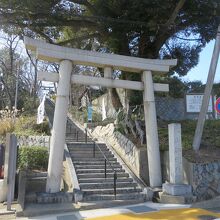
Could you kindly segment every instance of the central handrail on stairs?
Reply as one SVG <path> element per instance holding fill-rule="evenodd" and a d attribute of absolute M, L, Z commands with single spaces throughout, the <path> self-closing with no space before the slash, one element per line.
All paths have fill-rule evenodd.
<path fill-rule="evenodd" d="M 105 180 L 107 177 L 107 162 L 109 163 L 110 167 L 113 171 L 114 175 L 113 174 L 114 179 L 113 186 L 115 199 L 116 199 L 117 189 L 116 183 L 117 179 L 117 172 L 108 159 L 105 154 L 101 149 L 100 147 L 96 142 L 92 136 L 92 135 L 88 129 L 86 127 L 85 130 L 85 141 L 87 144 L 87 137 L 88 133 L 93 142 L 93 156 L 95 159 L 96 152 L 95 148 L 97 147 L 98 149 L 101 153 L 105 160 L 105 164 L 104 168 L 105 174 Z"/>
<path fill-rule="evenodd" d="M 101 153 L 105 160 L 105 164 L 104 168 L 105 174 L 105 180 L 107 177 L 107 162 L 109 163 L 110 167 L 113 171 L 114 175 L 113 173 L 114 181 L 113 180 L 114 195 L 116 200 L 117 188 L 116 184 L 117 180 L 117 172 L 114 168 L 111 163 L 106 156 L 94 139 L 92 136 L 92 134 L 87 130 L 89 129 L 85 128 L 85 143 L 89 142 L 88 141 L 88 133 L 93 143 L 93 156 L 95 159 L 96 149 L 95 150 L 96 146 Z M 75 137 L 77 142 L 80 141 L 79 138 L 79 132 L 78 130 L 74 128 L 73 131 L 74 131 L 74 135 Z M 48 104 L 54 108 L 54 103 L 48 98 L 47 97 L 46 101 Z M 69 134 L 72 134 L 72 124 L 69 124 Z M 49 122 L 51 123 L 51 127 L 53 121 L 51 117 L 49 117 Z M 68 119 L 66 119 L 71 121 L 68 116 Z M 67 124 L 67 129 L 68 127 L 68 122 Z M 47 114 L 48 116 L 48 113 Z"/>

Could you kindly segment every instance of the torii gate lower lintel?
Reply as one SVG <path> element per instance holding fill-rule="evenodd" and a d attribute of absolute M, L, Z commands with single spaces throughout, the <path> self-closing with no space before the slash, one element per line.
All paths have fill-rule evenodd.
<path fill-rule="evenodd" d="M 60 63 L 59 73 L 38 72 L 38 80 L 43 80 L 47 81 L 58 82 L 58 86 L 53 125 L 50 150 L 46 191 L 51 193 L 60 191 L 60 186 L 61 180 L 63 155 L 65 140 L 67 114 L 70 82 L 87 85 L 97 85 L 106 87 L 131 89 L 143 91 L 143 98 L 145 119 L 148 157 L 149 174 L 150 186 L 153 187 L 161 186 L 162 182 L 159 146 L 156 115 L 154 91 L 169 91 L 169 85 L 153 83 L 152 77 L 152 73 L 161 72 L 168 72 L 169 68 L 177 64 L 177 60 L 155 60 L 138 58 L 109 54 L 105 54 L 97 52 L 86 51 L 77 49 L 67 48 L 49 44 L 41 41 L 25 37 L 25 44 L 27 48 L 36 51 L 37 58 L 49 61 L 55 61 Z M 77 64 L 100 67 L 104 67 L 104 78 L 79 75 L 73 74 L 71 77 L 72 67 L 73 63 Z M 142 73 L 142 82 L 137 82 L 125 80 L 113 80 L 112 75 L 113 69 L 124 70 L 133 72 Z"/>

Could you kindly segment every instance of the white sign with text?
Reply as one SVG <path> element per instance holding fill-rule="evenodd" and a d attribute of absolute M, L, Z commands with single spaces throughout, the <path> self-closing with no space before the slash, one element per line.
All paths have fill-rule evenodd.
<path fill-rule="evenodd" d="M 203 95 L 199 94 L 187 94 L 186 97 L 186 112 L 189 113 L 196 113 L 200 112 L 201 107 L 202 103 Z M 210 97 L 208 109 L 208 112 L 213 112 L 213 108 L 212 97 Z"/>

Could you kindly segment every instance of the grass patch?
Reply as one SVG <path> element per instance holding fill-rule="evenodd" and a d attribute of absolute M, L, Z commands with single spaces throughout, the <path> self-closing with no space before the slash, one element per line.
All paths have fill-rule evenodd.
<path fill-rule="evenodd" d="M 49 123 L 46 121 L 40 124 L 36 124 L 36 116 L 19 116 L 21 117 L 17 118 L 15 125 L 14 132 L 17 135 L 24 135 L 28 136 L 35 135 L 50 135 L 50 132 Z"/>
<path fill-rule="evenodd" d="M 7 132 L 8 133 L 13 132 L 15 127 L 15 121 L 11 118 L 3 118 L 5 119 L 1 119 L 0 122 L 0 136 L 5 136 Z"/>
<path fill-rule="evenodd" d="M 36 122 L 36 116 L 28 116 L 22 115 L 16 118 L 1 118 L 0 121 L 0 142 L 5 142 L 6 134 L 9 133 L 13 133 L 16 135 L 21 136 L 25 135 L 24 136 L 46 135 L 50 135 L 50 129 L 48 121 L 42 122 L 44 123 L 38 124 Z"/>
<path fill-rule="evenodd" d="M 204 146 L 216 146 L 214 147 L 220 148 L 220 135 L 219 137 L 220 131 L 220 120 L 206 120 L 203 133 L 201 145 Z M 184 120 L 186 121 L 181 121 L 182 135 L 182 144 L 183 150 L 187 150 L 192 149 L 192 145 L 197 121 L 193 120 Z M 158 129 L 160 145 L 161 150 L 168 150 L 168 124 L 172 123 L 172 121 L 159 121 L 158 124 Z"/>

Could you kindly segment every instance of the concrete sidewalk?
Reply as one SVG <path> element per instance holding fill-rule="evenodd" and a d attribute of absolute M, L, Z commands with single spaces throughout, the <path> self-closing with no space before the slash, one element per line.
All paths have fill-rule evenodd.
<path fill-rule="evenodd" d="M 24 220 L 78 220 L 82 219 L 99 220 L 127 220 L 144 219 L 155 220 L 153 219 L 162 220 L 196 220 L 211 220 L 220 218 L 220 208 L 208 209 L 204 209 L 193 207 L 190 205 L 164 204 L 149 202 L 142 203 L 133 205 L 126 205 L 115 207 L 110 208 L 94 209 L 90 210 L 82 211 L 76 209 L 71 211 L 70 209 L 66 210 L 61 206 L 57 206 L 57 210 L 61 214 L 53 214 L 56 212 L 50 212 L 53 213 L 49 215 L 41 215 L 41 211 L 38 209 L 38 216 L 34 217 L 19 217 L 15 218 L 15 214 L 6 211 L 6 205 L 0 205 L 0 220 L 9 220 L 13 219 Z M 16 208 L 16 205 L 12 205 L 12 208 Z M 44 208 L 49 208 L 49 204 Z"/>
<path fill-rule="evenodd" d="M 204 219 L 208 220 L 220 218 L 220 213 L 217 213 L 203 209 L 195 208 L 190 208 L 190 205 L 159 204 L 157 203 L 148 202 L 134 205 L 124 206 L 112 208 L 98 209 L 83 211 L 79 211 L 71 212 L 55 215 L 49 215 L 41 216 L 26 218 L 16 218 L 22 220 L 78 220 L 82 219 L 105 220 L 124 220 L 143 219 L 152 220 L 154 219 L 175 220 L 179 219 L 184 220 L 190 219 L 191 220 Z"/>

